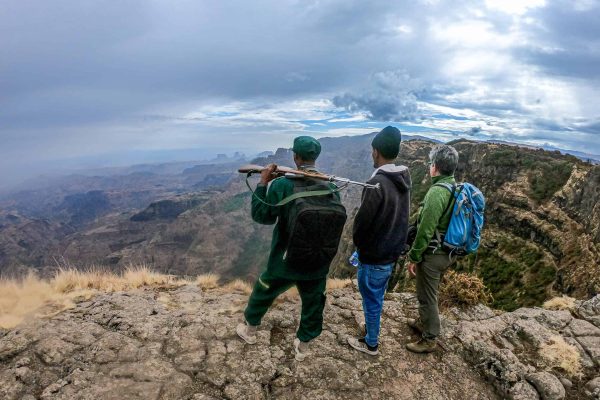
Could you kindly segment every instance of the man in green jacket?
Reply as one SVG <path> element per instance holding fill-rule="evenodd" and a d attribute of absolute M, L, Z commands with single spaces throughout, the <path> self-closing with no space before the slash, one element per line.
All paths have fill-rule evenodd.
<path fill-rule="evenodd" d="M 251 214 L 254 221 L 263 224 L 277 224 L 273 231 L 271 249 L 266 270 L 257 279 L 244 314 L 245 322 L 238 325 L 235 332 L 249 344 L 256 344 L 256 331 L 266 313 L 276 297 L 295 285 L 298 290 L 302 304 L 300 324 L 294 341 L 295 359 L 300 362 L 306 357 L 310 341 L 319 336 L 322 330 L 323 312 L 325 301 L 326 279 L 329 269 L 329 265 L 313 269 L 298 270 L 287 264 L 285 260 L 286 244 L 284 240 L 285 233 L 285 224 L 293 202 L 280 207 L 271 206 L 294 193 L 294 184 L 291 179 L 283 177 L 273 179 L 273 173 L 278 166 L 271 164 L 261 173 L 261 179 L 252 198 Z M 298 169 L 317 172 L 315 162 L 321 151 L 321 144 L 309 135 L 295 138 L 293 147 L 294 161 Z M 339 193 L 334 194 L 339 200 Z"/>
<path fill-rule="evenodd" d="M 408 324 L 423 335 L 417 342 L 407 344 L 406 348 L 412 352 L 421 353 L 428 353 L 436 350 L 437 338 L 440 333 L 440 322 L 438 304 L 438 291 L 440 282 L 445 271 L 455 260 L 441 248 L 443 236 L 447 230 L 450 220 L 454 198 L 451 191 L 456 185 L 454 175 L 458 162 L 458 153 L 451 145 L 438 145 L 433 148 L 429 155 L 429 171 L 433 184 L 426 194 L 420 209 L 417 224 L 417 232 L 414 242 L 408 255 L 409 263 L 407 267 L 410 274 L 416 277 L 416 286 L 419 305 L 419 320 L 409 319 Z"/>

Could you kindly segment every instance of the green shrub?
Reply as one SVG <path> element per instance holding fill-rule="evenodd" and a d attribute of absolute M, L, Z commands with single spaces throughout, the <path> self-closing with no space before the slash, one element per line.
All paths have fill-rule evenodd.
<path fill-rule="evenodd" d="M 419 203 L 422 201 L 431 185 L 431 180 L 425 180 L 428 173 L 428 168 L 425 164 L 418 162 L 419 163 L 414 163 L 410 166 L 411 180 L 412 181 L 411 198 L 413 209 L 417 208 Z"/>
<path fill-rule="evenodd" d="M 530 196 L 536 201 L 541 202 L 550 199 L 559 189 L 563 187 L 568 180 L 572 172 L 573 164 L 567 161 L 549 161 L 533 163 L 534 170 L 529 172 L 528 177 L 531 190 Z"/>
<path fill-rule="evenodd" d="M 512 149 L 506 149 L 504 150 L 499 150 L 491 152 L 486 155 L 483 160 L 484 165 L 490 166 L 503 167 L 515 167 L 519 165 L 517 158 L 517 152 Z"/>

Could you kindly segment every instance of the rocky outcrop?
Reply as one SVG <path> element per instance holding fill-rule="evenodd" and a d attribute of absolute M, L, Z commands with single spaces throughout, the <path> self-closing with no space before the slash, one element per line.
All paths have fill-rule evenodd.
<path fill-rule="evenodd" d="M 58 214 L 64 215 L 63 219 L 68 220 L 71 225 L 78 226 L 83 225 L 109 212 L 112 207 L 108 195 L 104 192 L 100 190 L 95 190 L 82 193 L 78 193 L 65 196 L 63 202 L 56 207 L 55 212 Z"/>
<path fill-rule="evenodd" d="M 82 300 L 73 308 L 48 319 L 30 320 L 18 328 L 0 333 L 0 397 L 4 399 L 254 399 L 301 399 L 308 398 L 331 399 L 369 398 L 378 399 L 533 399 L 592 398 L 598 391 L 599 298 L 579 303 L 575 312 L 522 309 L 512 313 L 499 314 L 482 305 L 466 310 L 450 309 L 443 318 L 444 332 L 438 352 L 428 355 L 411 354 L 404 349 L 404 344 L 417 338 L 404 322 L 417 311 L 414 294 L 400 293 L 389 295 L 384 305 L 380 356 L 372 357 L 354 351 L 345 342 L 347 335 L 357 335 L 362 317 L 360 296 L 354 287 L 331 290 L 326 307 L 324 331 L 311 345 L 309 358 L 302 362 L 294 361 L 292 343 L 299 316 L 299 300 L 294 295 L 278 301 L 263 320 L 256 345 L 247 345 L 236 336 L 234 329 L 240 319 L 248 296 L 218 288 L 206 291 L 192 285 L 177 287 L 157 287 L 110 294 L 99 294 L 88 300 Z M 555 359 L 552 352 L 562 350 L 567 357 Z M 560 364 L 563 359 L 572 360 L 571 364 Z"/>
<path fill-rule="evenodd" d="M 151 203 L 146 209 L 132 216 L 129 220 L 137 222 L 164 219 L 174 219 L 184 212 L 193 208 L 207 201 L 210 196 L 206 194 L 191 194 L 187 195 L 181 195 Z"/>

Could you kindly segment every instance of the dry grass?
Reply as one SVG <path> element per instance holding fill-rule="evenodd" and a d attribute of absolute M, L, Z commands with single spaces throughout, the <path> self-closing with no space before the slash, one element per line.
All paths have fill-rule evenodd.
<path fill-rule="evenodd" d="M 9 329 L 15 327 L 28 317 L 43 316 L 49 316 L 48 312 L 52 312 L 52 315 L 74 306 L 73 300 L 78 297 L 90 298 L 95 292 L 111 292 L 132 289 L 150 285 L 175 285 L 182 283 L 171 276 L 162 274 L 151 271 L 147 266 L 142 265 L 137 267 L 131 266 L 121 275 L 95 269 L 80 271 L 72 268 L 59 270 L 51 280 L 42 280 L 32 274 L 20 280 L 0 279 L 0 328 Z M 43 310 L 46 314 L 40 314 Z"/>
<path fill-rule="evenodd" d="M 144 286 L 161 285 L 176 285 L 178 282 L 175 277 L 155 272 L 146 266 L 129 266 L 122 275 L 119 275 L 97 269 L 93 269 L 85 271 L 81 271 L 74 269 L 60 269 L 51 282 L 55 290 L 60 293 L 67 293 L 79 290 L 89 289 L 107 292 L 111 292 L 139 288 Z"/>
<path fill-rule="evenodd" d="M 25 319 L 31 316 L 39 316 L 39 312 L 45 306 L 52 306 L 45 310 L 47 311 L 51 310 L 56 313 L 74 306 L 72 299 L 77 296 L 88 296 L 89 294 L 86 290 L 76 294 L 73 293 L 68 295 L 56 291 L 56 290 L 50 282 L 41 280 L 33 274 L 30 274 L 22 280 L 0 280 L 0 328 L 9 329 L 16 327 Z"/>
<path fill-rule="evenodd" d="M 333 278 L 327 280 L 327 292 L 337 289 L 341 289 L 352 285 L 352 279 L 341 279 Z M 291 288 L 278 297 L 277 303 L 296 300 L 300 298 L 298 290 L 296 286 L 292 286 Z"/>
<path fill-rule="evenodd" d="M 443 281 L 440 287 L 440 305 L 445 308 L 453 306 L 466 306 L 475 305 L 480 303 L 489 304 L 493 299 L 490 292 L 478 276 L 455 272 L 451 270 L 445 273 Z"/>
<path fill-rule="evenodd" d="M 550 310 L 574 310 L 576 306 L 575 299 L 567 296 L 562 296 L 560 297 L 555 297 L 543 303 L 543 308 Z"/>
<path fill-rule="evenodd" d="M 547 343 L 543 344 L 538 350 L 539 354 L 543 360 L 545 360 L 549 367 L 553 369 L 559 369 L 571 377 L 580 377 L 582 373 L 582 367 L 580 361 L 580 354 L 576 347 L 565 342 L 561 336 L 552 336 Z"/>
<path fill-rule="evenodd" d="M 96 290 L 109 292 L 121 290 L 125 289 L 125 282 L 122 277 L 103 271 L 97 269 L 93 269 L 86 271 L 81 271 L 74 269 L 60 269 L 49 283 L 57 293 L 68 293 L 80 290 Z"/>
<path fill-rule="evenodd" d="M 21 280 L 0 280 L 0 328 L 10 329 L 18 325 L 27 317 L 42 316 L 48 316 L 50 311 L 54 314 L 74 306 L 74 299 L 82 296 L 88 298 L 98 292 L 108 292 L 123 291 L 147 286 L 166 285 L 178 286 L 185 284 L 195 284 L 204 289 L 213 289 L 219 287 L 219 276 L 211 273 L 198 276 L 191 282 L 155 272 L 146 266 L 129 266 L 121 275 L 94 268 L 86 271 L 82 271 L 71 268 L 60 269 L 51 280 L 42 280 L 32 274 Z M 249 295 L 253 289 L 250 283 L 237 279 L 225 285 L 223 289 L 229 292 L 236 292 Z M 352 284 L 351 280 L 331 279 L 327 281 L 327 291 L 348 287 Z M 282 301 L 287 301 L 299 298 L 297 287 L 293 287 L 281 296 Z M 158 300 L 168 302 L 168 298 L 164 296 Z"/>
<path fill-rule="evenodd" d="M 224 289 L 229 292 L 241 292 L 241 293 L 249 295 L 252 291 L 252 286 L 247 282 L 240 279 L 236 279 L 224 285 Z"/>
<path fill-rule="evenodd" d="M 213 289 L 219 286 L 219 279 L 220 279 L 219 275 L 211 273 L 207 273 L 209 274 L 204 274 L 197 277 L 196 280 L 196 284 L 201 288 L 206 290 L 207 289 Z"/>
<path fill-rule="evenodd" d="M 293 286 L 281 295 L 279 298 L 282 301 L 291 301 L 300 298 L 298 290 L 296 286 Z"/>
<path fill-rule="evenodd" d="M 335 290 L 336 289 L 340 289 L 351 286 L 352 284 L 352 280 L 350 279 L 339 279 L 333 278 L 327 280 L 327 291 Z"/>
<path fill-rule="evenodd" d="M 176 283 L 176 278 L 171 275 L 167 275 L 155 272 L 144 265 L 140 266 L 134 266 L 130 265 L 126 270 L 122 278 L 124 281 L 125 288 L 137 288 L 145 286 L 160 285 L 168 285 Z"/>

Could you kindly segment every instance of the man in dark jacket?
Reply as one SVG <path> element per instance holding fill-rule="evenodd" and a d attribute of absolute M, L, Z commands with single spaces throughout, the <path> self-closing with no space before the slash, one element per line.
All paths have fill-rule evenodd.
<path fill-rule="evenodd" d="M 363 299 L 363 309 L 365 316 L 366 336 L 362 338 L 348 338 L 348 343 L 357 350 L 370 355 L 377 355 L 381 313 L 385 291 L 395 263 L 405 247 L 409 214 L 411 179 L 407 167 L 394 165 L 394 161 L 399 153 L 401 134 L 397 128 L 389 126 L 379 132 L 372 141 L 372 154 L 375 171 L 368 183 L 381 185 L 379 190 L 367 189 L 363 190 L 361 205 L 354 221 L 353 239 L 358 255 L 358 286 Z"/>
<path fill-rule="evenodd" d="M 302 303 L 300 323 L 294 343 L 296 361 L 302 361 L 307 356 L 310 341 L 320 335 L 322 330 L 323 314 L 326 298 L 326 280 L 330 265 L 323 265 L 316 269 L 298 269 L 286 262 L 286 235 L 285 222 L 289 216 L 291 204 L 280 207 L 271 206 L 294 193 L 294 184 L 292 180 L 285 177 L 274 179 L 273 173 L 278 166 L 271 164 L 261 174 L 261 179 L 252 198 L 251 211 L 252 219 L 261 224 L 277 224 L 274 228 L 267 268 L 259 277 L 256 282 L 244 313 L 245 321 L 237 326 L 236 332 L 248 344 L 256 344 L 256 332 L 264 315 L 277 297 L 293 286 L 297 287 Z M 315 161 L 321 152 L 321 145 L 317 140 L 309 136 L 300 136 L 295 139 L 293 147 L 294 161 L 298 169 L 316 172 Z M 339 193 L 333 194 L 339 201 Z M 330 184 L 333 190 L 334 185 Z"/>

